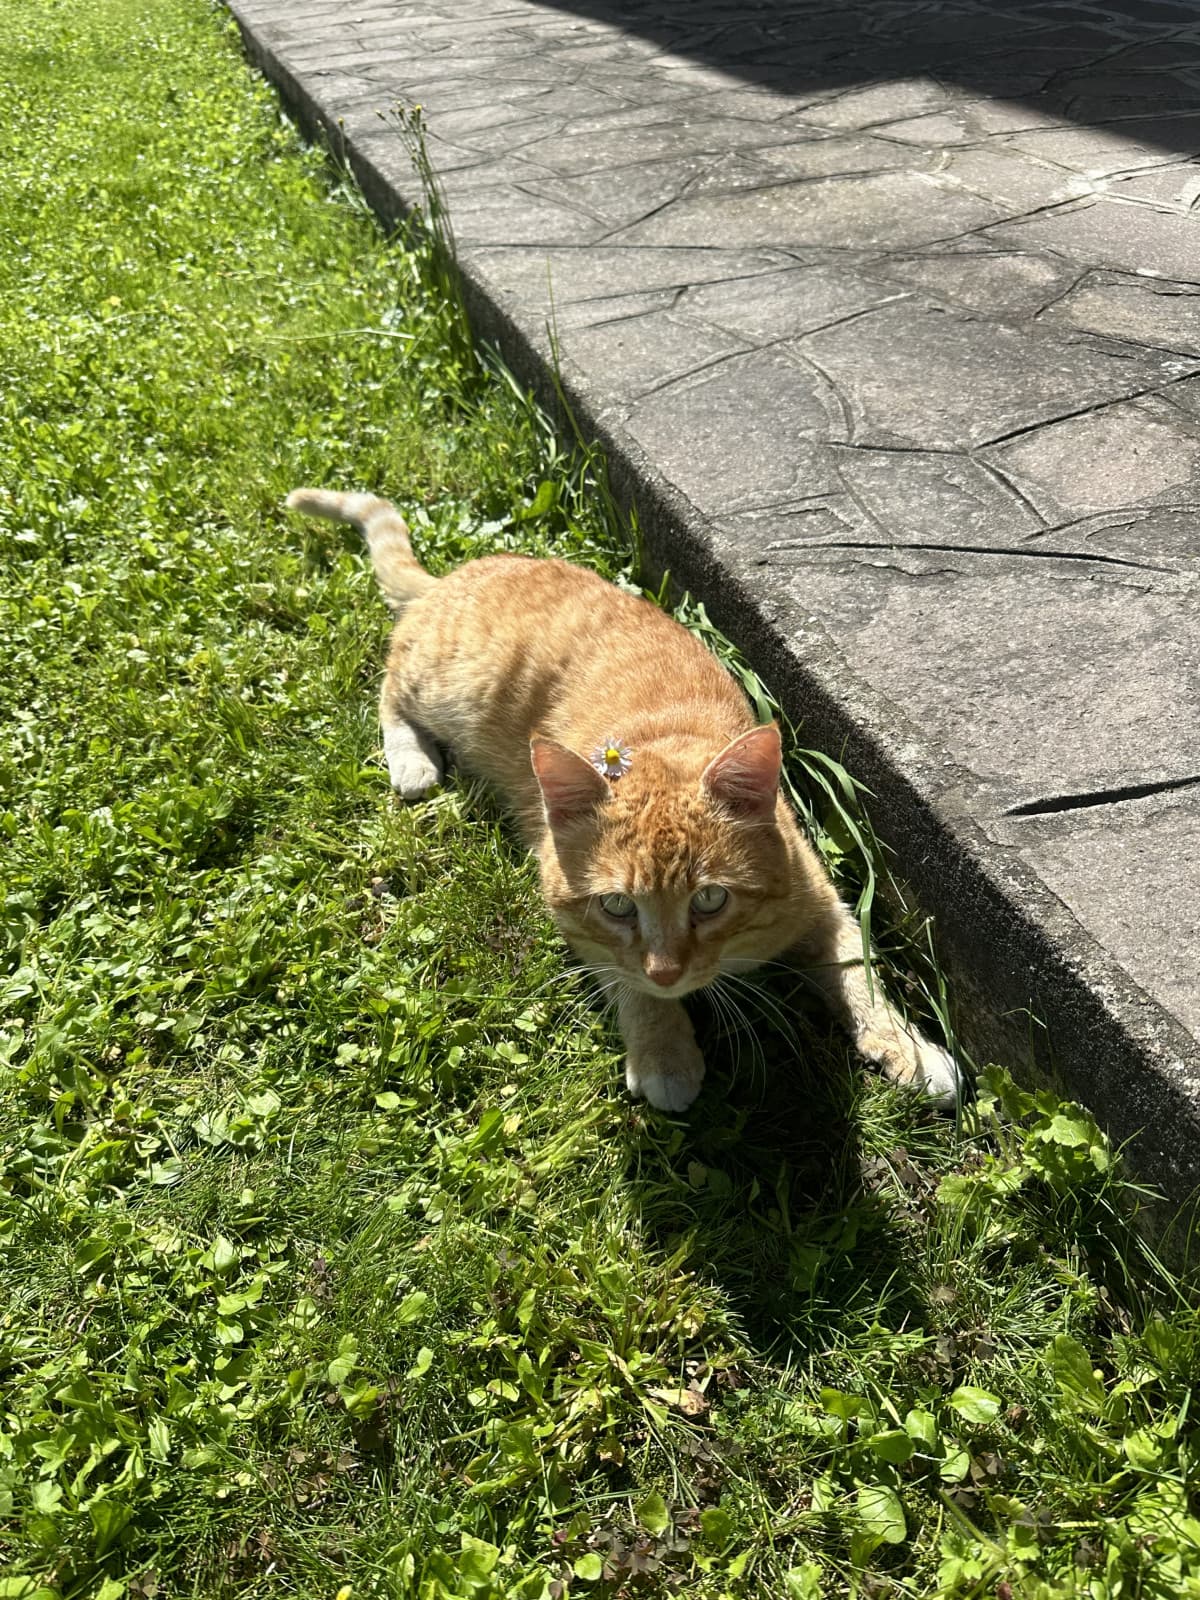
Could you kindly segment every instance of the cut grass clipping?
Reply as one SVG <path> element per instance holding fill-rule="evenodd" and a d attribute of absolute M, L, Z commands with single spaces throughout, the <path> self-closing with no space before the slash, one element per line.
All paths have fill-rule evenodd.
<path fill-rule="evenodd" d="M 284 523 L 279 502 L 295 483 L 379 486 L 411 511 L 422 552 L 439 569 L 496 547 L 561 552 L 615 575 L 624 563 L 580 477 L 529 406 L 465 352 L 418 238 L 384 243 L 356 200 L 296 138 L 244 64 L 224 16 L 198 0 L 11 0 L 6 11 L 2 290 L 0 907 L 0 1596 L 606 1597 L 1200 1595 L 1194 1421 L 1197 1327 L 1182 1291 L 1121 1226 L 1131 1195 L 1088 1116 L 995 1076 L 959 1131 L 868 1076 L 787 984 L 741 999 L 754 1024 L 700 1008 L 715 1067 L 695 1114 L 676 1122 L 626 1101 L 614 1045 L 541 912 L 533 873 L 485 794 L 462 783 L 411 809 L 392 806 L 376 747 L 373 694 L 387 623 L 359 550 L 331 533 Z M 855 855 L 853 835 L 814 789 L 822 839 L 838 860 Z"/>

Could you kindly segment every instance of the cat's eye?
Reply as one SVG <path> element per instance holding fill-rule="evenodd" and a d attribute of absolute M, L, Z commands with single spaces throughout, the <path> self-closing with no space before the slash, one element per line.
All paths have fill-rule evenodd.
<path fill-rule="evenodd" d="M 622 893 L 610 893 L 599 896 L 599 902 L 601 907 L 608 916 L 621 920 L 627 920 L 636 915 L 636 904 L 632 897 Z"/>
<path fill-rule="evenodd" d="M 722 909 L 728 898 L 728 890 L 721 885 L 713 884 L 702 887 L 693 894 L 691 901 L 692 909 L 701 915 L 712 915 Z"/>

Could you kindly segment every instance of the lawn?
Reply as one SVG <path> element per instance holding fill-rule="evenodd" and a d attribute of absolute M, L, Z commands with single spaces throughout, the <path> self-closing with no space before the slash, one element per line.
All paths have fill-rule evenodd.
<path fill-rule="evenodd" d="M 419 806 L 393 805 L 378 747 L 373 703 L 387 620 L 354 540 L 283 515 L 292 486 L 377 487 L 402 503 L 435 570 L 496 547 L 565 554 L 629 581 L 630 560 L 590 464 L 562 451 L 520 390 L 472 351 L 420 234 L 385 241 L 351 188 L 297 137 L 243 59 L 227 16 L 204 0 L 8 0 L 0 78 L 6 109 L 0 267 L 0 1241 L 0 1600 L 190 1596 L 693 1597 L 1200 1596 L 1194 1298 L 1125 1224 L 1138 1196 L 1087 1114 L 993 1074 L 957 1127 L 874 1079 L 786 982 L 743 996 L 743 1015 L 698 1011 L 716 1067 L 694 1112 L 676 1120 L 628 1102 L 614 1039 L 540 909 L 534 873 L 486 793 L 460 780 Z M 862 872 L 851 827 L 796 766 L 831 865 Z M 917 957 L 892 934 L 897 985 Z"/>

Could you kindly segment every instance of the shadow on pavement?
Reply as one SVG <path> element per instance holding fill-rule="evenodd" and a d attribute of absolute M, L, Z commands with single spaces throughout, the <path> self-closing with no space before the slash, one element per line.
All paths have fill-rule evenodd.
<path fill-rule="evenodd" d="M 913 79 L 928 78 L 981 97 L 1018 102 L 1046 118 L 1095 126 L 1120 121 L 1129 137 L 1177 151 L 1187 144 L 1200 151 L 1200 8 L 1191 0 L 1108 0 L 1094 7 L 1057 0 L 1014 6 L 1002 0 L 967 0 L 961 4 L 917 6 L 886 0 L 745 5 L 739 0 L 553 0 L 536 2 L 620 29 L 660 46 L 663 51 L 782 94 L 821 101 L 853 87 L 884 86 L 906 79 L 914 117 L 926 110 L 911 93 Z M 860 127 L 905 116 L 907 103 L 881 93 L 877 118 L 867 106 Z"/>

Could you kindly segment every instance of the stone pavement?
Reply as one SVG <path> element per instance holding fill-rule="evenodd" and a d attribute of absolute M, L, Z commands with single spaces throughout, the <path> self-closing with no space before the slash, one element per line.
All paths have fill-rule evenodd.
<path fill-rule="evenodd" d="M 384 216 L 419 198 L 406 149 L 381 113 L 398 103 L 423 105 L 476 319 L 544 392 L 551 316 L 572 401 L 608 445 L 619 481 L 639 503 L 652 558 L 699 594 L 804 721 L 805 737 L 845 756 L 877 794 L 876 823 L 936 924 L 976 1053 L 1019 1061 L 1035 1044 L 1044 1065 L 1136 1147 L 1142 1169 L 1179 1199 L 1200 1181 L 1200 619 L 1200 164 L 1200 6 L 1188 0 L 931 0 L 360 0 L 231 0 L 252 52 L 303 119 L 340 143 Z"/>

